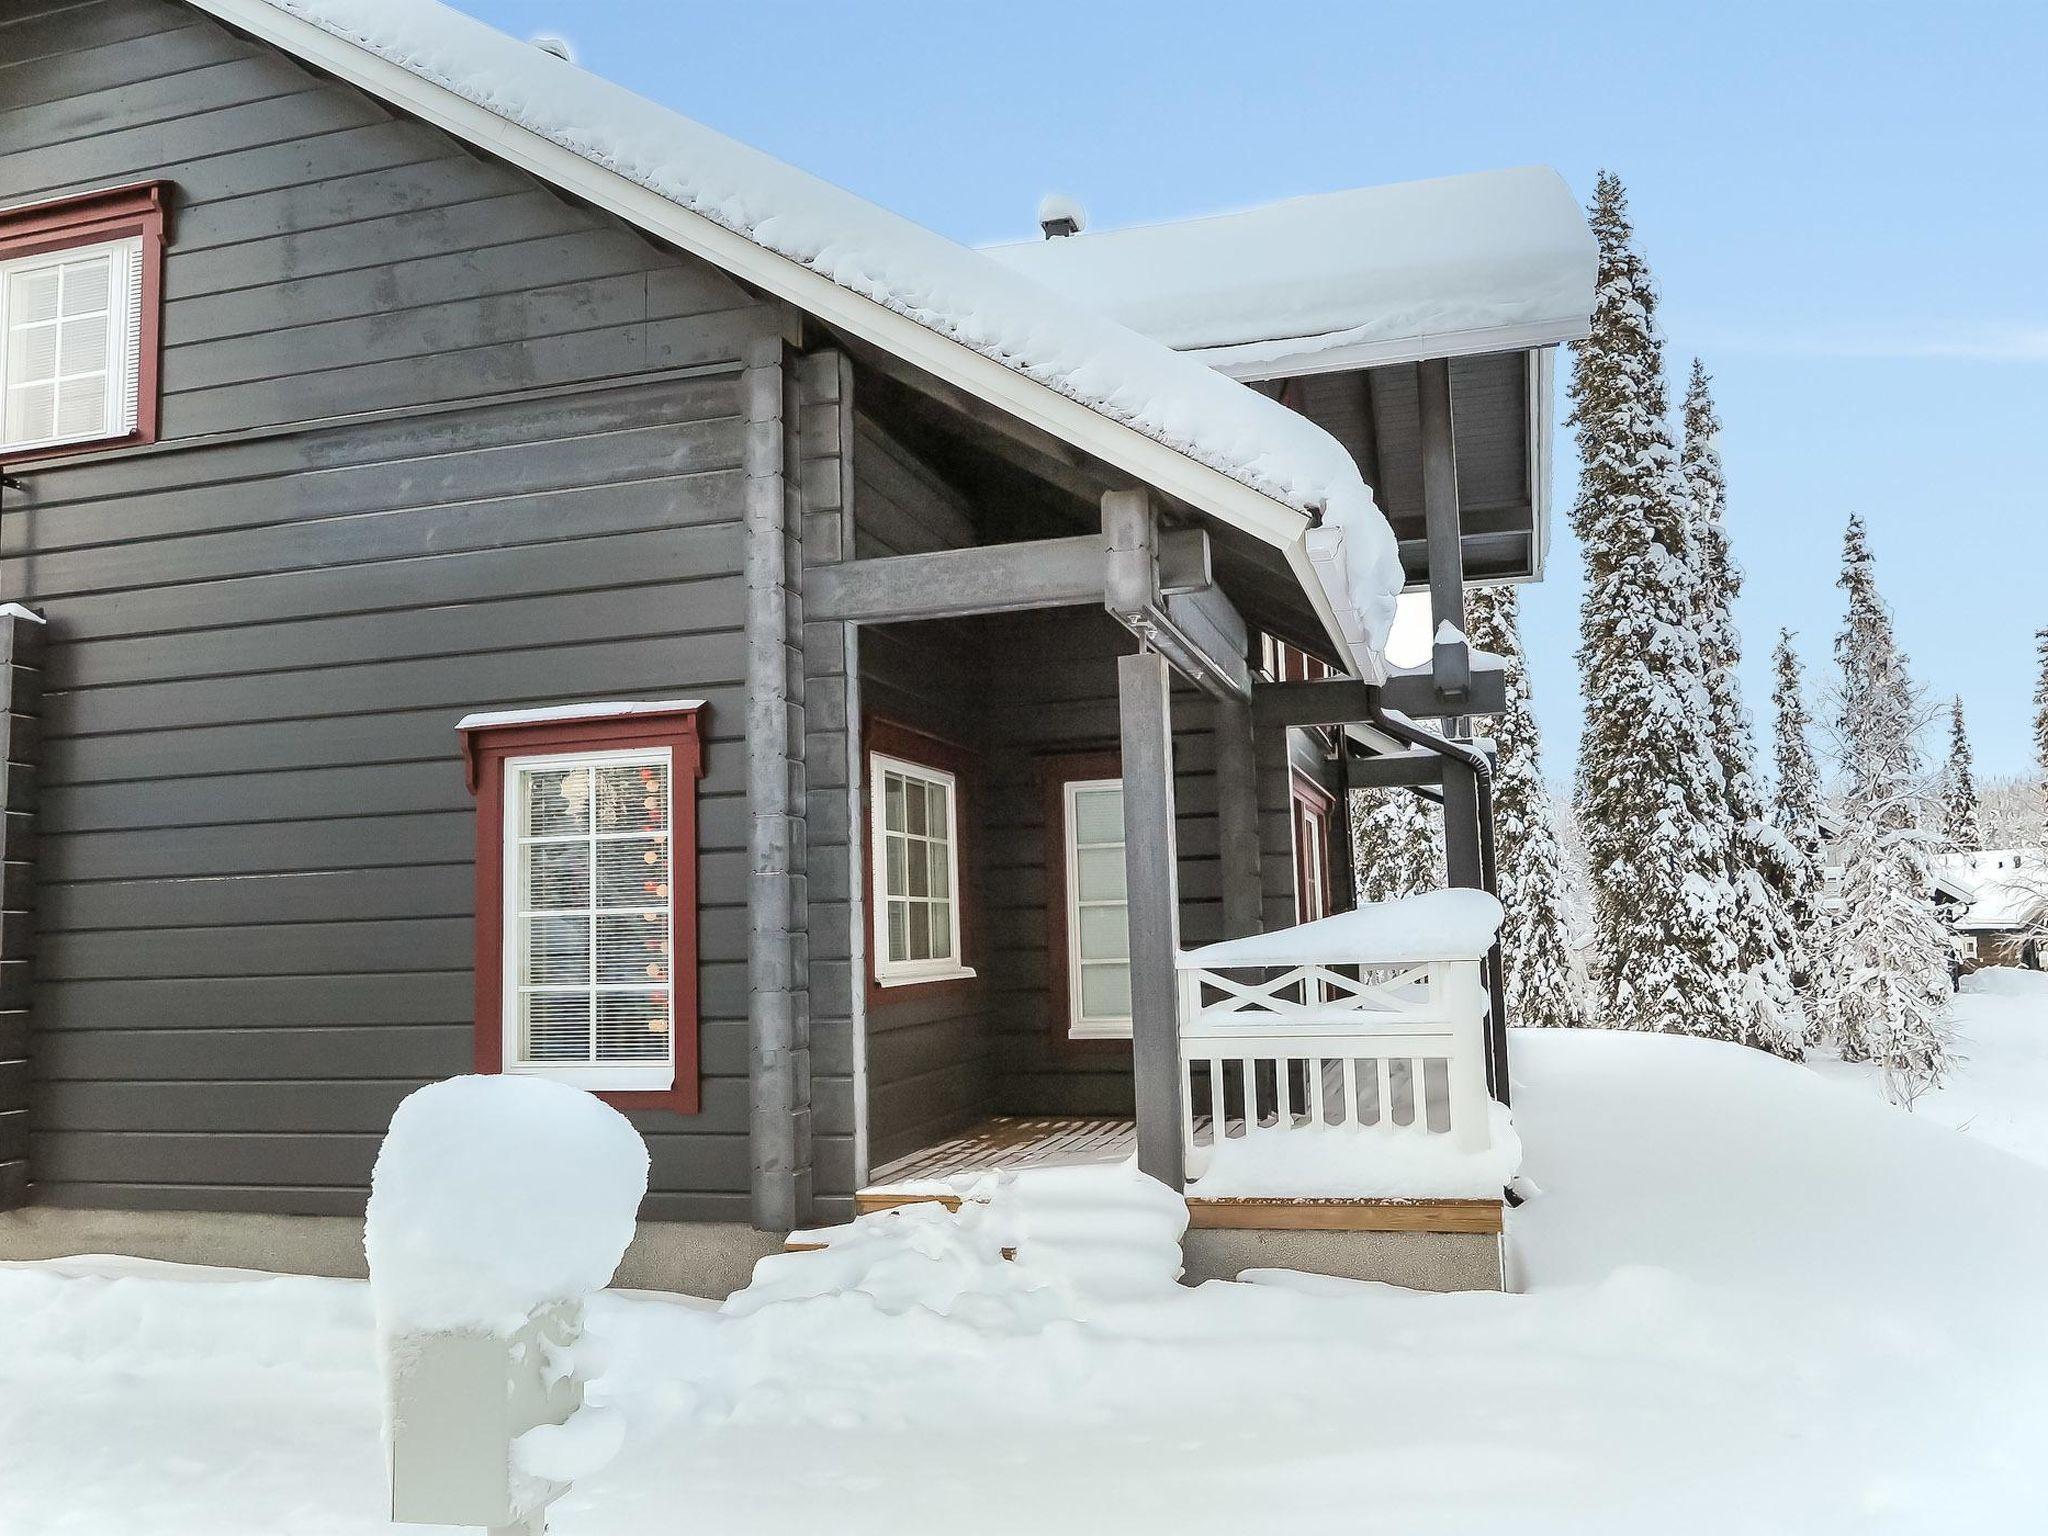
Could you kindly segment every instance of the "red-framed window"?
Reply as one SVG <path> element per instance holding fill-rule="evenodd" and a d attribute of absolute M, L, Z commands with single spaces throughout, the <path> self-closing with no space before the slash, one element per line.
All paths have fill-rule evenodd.
<path fill-rule="evenodd" d="M 0 210 L 0 463 L 9 465 L 91 449 L 153 442 L 158 430 L 161 295 L 167 183 L 153 181 Z"/>
<path fill-rule="evenodd" d="M 469 782 L 477 800 L 475 1062 L 478 1072 L 543 1076 L 586 1088 L 616 1106 L 694 1113 L 699 1109 L 697 783 L 702 772 L 698 702 L 671 702 L 473 715 L 461 723 Z"/>
<path fill-rule="evenodd" d="M 1331 841 L 1335 803 L 1333 797 L 1297 772 L 1292 780 L 1292 814 L 1297 922 L 1309 922 L 1332 914 L 1331 882 L 1333 870 Z"/>
<path fill-rule="evenodd" d="M 976 916 L 973 898 L 974 819 L 979 791 L 978 759 L 971 749 L 884 717 L 870 716 L 863 723 L 865 802 L 863 829 L 868 917 L 866 978 L 870 1007 L 970 986 L 978 983 Z"/>
<path fill-rule="evenodd" d="M 1042 763 L 1049 1029 L 1055 1048 L 1064 1053 L 1127 1052 L 1131 1033 L 1129 945 L 1120 754 L 1111 750 L 1050 756 Z"/>

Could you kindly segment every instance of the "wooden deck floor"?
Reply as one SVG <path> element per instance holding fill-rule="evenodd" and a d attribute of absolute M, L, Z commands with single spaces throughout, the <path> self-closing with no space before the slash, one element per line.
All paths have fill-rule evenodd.
<path fill-rule="evenodd" d="M 867 1191 L 878 1192 L 908 1183 L 996 1171 L 1121 1161 L 1135 1153 L 1136 1133 L 1133 1120 L 1109 1118 L 996 1116 L 944 1141 L 896 1159 L 875 1169 Z"/>
<path fill-rule="evenodd" d="M 882 1164 L 855 1197 L 856 1212 L 865 1214 L 919 1201 L 937 1200 L 957 1208 L 958 1197 L 932 1190 L 931 1182 L 1020 1169 L 1116 1162 L 1132 1156 L 1136 1148 L 1135 1122 L 1117 1118 L 996 1116 L 946 1140 Z M 1188 1199 L 1192 1226 L 1281 1230 L 1501 1232 L 1504 1211 L 1500 1200 L 1202 1199 L 1197 1192 Z M 1197 1138 L 1207 1138 L 1207 1117 L 1197 1121 Z"/>

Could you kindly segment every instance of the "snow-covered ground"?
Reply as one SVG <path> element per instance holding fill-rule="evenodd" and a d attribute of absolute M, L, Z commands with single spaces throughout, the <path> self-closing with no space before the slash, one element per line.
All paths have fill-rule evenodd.
<path fill-rule="evenodd" d="M 2048 1506 L 2038 1448 L 2048 1431 L 2048 1355 L 2038 1317 L 2048 1250 L 2048 1171 L 1799 1067 L 1726 1045 L 1628 1034 L 1545 1032 L 1516 1039 L 1516 1102 L 1533 1196 L 1513 1218 L 1526 1294 L 1427 1296 L 1367 1285 L 1214 1284 L 1078 1308 L 1023 1306 L 973 1253 L 929 1230 L 897 1252 L 886 1291 L 810 1296 L 797 1284 L 741 1317 L 670 1299 L 601 1297 L 592 1320 L 619 1362 L 592 1390 L 630 1418 L 626 1450 L 554 1510 L 557 1536 L 682 1530 L 887 1532 L 1218 1531 L 1332 1528 L 1424 1532 L 1953 1532 L 2033 1530 Z M 383 1529 L 377 1386 L 367 1288 L 345 1282 L 217 1277 L 74 1278 L 48 1265 L 0 1273 L 0 1532 L 349 1534 Z M 949 1297 L 944 1314 L 906 1303 L 918 1295 Z"/>
<path fill-rule="evenodd" d="M 1921 1097 L 1913 1112 L 2048 1167 L 2048 973 L 1994 967 L 1965 977 L 1952 1014 L 1956 1035 L 1954 1047 L 1959 1063 L 1944 1086 Z M 1827 1076 L 1881 1093 L 1877 1069 L 1823 1058 L 1813 1064 Z"/>

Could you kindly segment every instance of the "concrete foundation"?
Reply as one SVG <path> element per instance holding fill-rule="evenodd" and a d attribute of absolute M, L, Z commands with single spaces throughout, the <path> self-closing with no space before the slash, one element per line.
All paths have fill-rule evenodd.
<path fill-rule="evenodd" d="M 1431 1291 L 1500 1290 L 1506 1289 L 1502 1239 L 1498 1235 L 1466 1233 L 1286 1230 L 1202 1228 L 1188 1230 L 1183 1239 L 1184 1283 L 1196 1284 L 1213 1279 L 1233 1280 L 1246 1269 L 1281 1268 Z"/>
<path fill-rule="evenodd" d="M 113 1254 L 211 1266 L 347 1278 L 367 1278 L 360 1217 L 95 1210 L 32 1206 L 0 1214 L 0 1261 L 38 1260 L 88 1254 Z M 720 1299 L 746 1284 L 757 1259 L 782 1249 L 782 1238 L 739 1223 L 642 1223 L 613 1283 L 619 1287 L 671 1291 Z"/>

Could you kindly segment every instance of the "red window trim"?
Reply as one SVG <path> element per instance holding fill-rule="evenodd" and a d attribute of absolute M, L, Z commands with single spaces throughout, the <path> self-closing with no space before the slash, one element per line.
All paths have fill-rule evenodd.
<path fill-rule="evenodd" d="M 675 1079 L 669 1090 L 599 1091 L 595 1096 L 619 1109 L 650 1109 L 695 1115 L 701 1108 L 697 838 L 697 782 L 703 771 L 697 707 L 561 720 L 478 725 L 462 732 L 468 784 L 476 797 L 475 1070 L 486 1075 L 503 1072 L 503 947 L 505 762 L 513 757 L 666 747 L 672 754 L 671 787 L 672 808 L 670 894 Z"/>
<path fill-rule="evenodd" d="M 1321 888 L 1326 909 L 1334 910 L 1331 884 L 1334 868 L 1332 837 L 1336 825 L 1334 796 L 1296 770 L 1291 776 L 1291 835 L 1293 846 L 1295 908 L 1298 922 L 1310 920 L 1302 908 L 1306 891 L 1302 878 L 1304 855 L 1304 819 L 1312 815 L 1323 823 Z"/>
<path fill-rule="evenodd" d="M 1072 1057 L 1129 1056 L 1133 1045 L 1127 1038 L 1077 1038 L 1073 1037 L 1066 894 L 1068 879 L 1065 828 L 1065 787 L 1075 781 L 1121 778 L 1121 752 L 1112 749 L 1047 756 L 1040 765 L 1044 812 L 1044 859 L 1048 957 L 1047 1010 L 1049 1039 L 1054 1053 Z"/>
<path fill-rule="evenodd" d="M 154 181 L 104 189 L 16 207 L 0 207 L 0 261 L 140 236 L 142 252 L 137 359 L 137 417 L 135 427 L 127 433 L 18 451 L 6 459 L 9 466 L 157 441 L 159 421 L 163 249 L 167 239 L 169 181 Z"/>
<path fill-rule="evenodd" d="M 866 961 L 865 980 L 867 1005 L 871 1010 L 917 999 L 940 998 L 979 990 L 986 977 L 979 960 L 978 881 L 971 860 L 976 852 L 973 821 L 979 806 L 979 755 L 972 749 L 886 716 L 865 716 L 862 728 L 862 787 L 859 816 Z M 977 972 L 972 976 L 899 981 L 885 986 L 879 980 L 875 928 L 871 759 L 877 753 L 951 774 L 955 781 L 956 862 L 959 870 L 960 964 Z"/>

